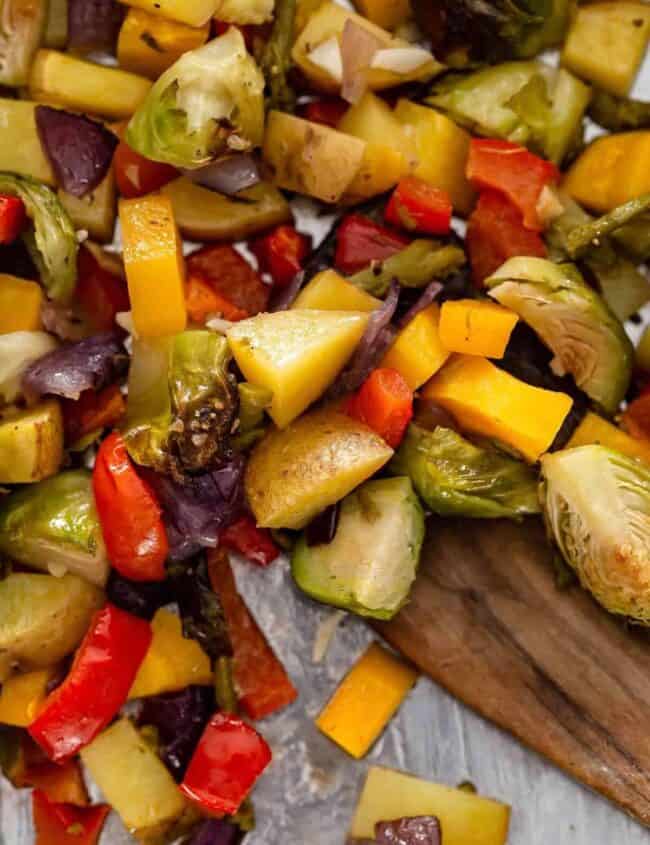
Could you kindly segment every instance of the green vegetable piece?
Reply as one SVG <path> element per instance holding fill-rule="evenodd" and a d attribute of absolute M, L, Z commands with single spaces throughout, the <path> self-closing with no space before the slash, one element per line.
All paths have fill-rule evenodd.
<path fill-rule="evenodd" d="M 27 84 L 32 60 L 43 36 L 47 14 L 47 3 L 33 0 L 0 0 L 0 17 L 2 24 L 0 31 L 0 84 L 8 86 L 22 86 Z"/>
<path fill-rule="evenodd" d="M 639 215 L 613 232 L 612 237 L 617 246 L 621 248 L 623 252 L 636 262 L 645 262 L 650 260 L 650 212 Z"/>
<path fill-rule="evenodd" d="M 622 326 L 601 297 L 586 284 L 575 266 L 570 264 L 554 264 L 546 259 L 517 257 L 509 260 L 485 282 L 490 296 L 517 313 L 532 328 L 555 355 L 552 367 L 557 375 L 570 374 L 581 389 L 608 414 L 614 414 L 626 393 L 630 382 L 633 360 L 633 347 Z"/>
<path fill-rule="evenodd" d="M 73 294 L 77 276 L 77 267 L 76 260 L 78 247 L 74 227 L 67 212 L 54 192 L 45 185 L 29 177 L 6 172 L 0 172 L 0 194 L 7 194 L 19 197 L 24 203 L 27 213 L 33 224 L 33 228 L 24 234 L 23 238 L 33 260 L 37 266 L 43 284 L 51 298 L 66 303 Z"/>
<path fill-rule="evenodd" d="M 266 388 L 255 385 L 248 382 L 242 382 L 237 385 L 239 396 L 239 421 L 238 434 L 246 435 L 256 430 L 263 430 L 264 412 L 270 406 L 273 395 L 271 391 Z"/>
<path fill-rule="evenodd" d="M 630 222 L 650 209 L 650 192 L 617 207 L 607 214 L 595 220 L 577 226 L 569 232 L 566 241 L 567 250 L 571 258 L 577 258 L 592 245 L 597 245 L 603 237 L 612 233 L 624 225 Z"/>
<path fill-rule="evenodd" d="M 264 127 L 263 77 L 253 58 L 248 54 L 241 32 L 232 26 L 225 34 L 192 51 L 187 52 L 159 77 L 127 126 L 126 140 L 133 149 L 151 159 L 187 169 L 199 168 L 230 152 L 239 152 L 261 145 Z"/>
<path fill-rule="evenodd" d="M 545 522 L 563 557 L 577 575 L 582 585 L 610 612 L 626 616 L 639 623 L 650 625 L 650 466 L 599 445 L 592 445 L 543 455 L 541 496 Z"/>
<path fill-rule="evenodd" d="M 81 469 L 63 472 L 49 479 L 19 490 L 4 498 L 0 504 L 0 552 L 23 564 L 59 575 L 67 571 L 77 575 L 98 586 L 104 586 L 108 575 L 109 567 L 93 496 L 90 472 Z"/>
<path fill-rule="evenodd" d="M 407 477 L 368 481 L 343 500 L 336 534 L 331 543 L 309 547 L 303 534 L 299 540 L 292 555 L 292 574 L 299 588 L 316 600 L 348 609 L 360 615 L 380 619 L 391 619 L 405 603 L 416 574 L 424 532 L 424 513 Z"/>
<path fill-rule="evenodd" d="M 389 465 L 389 471 L 410 477 L 416 491 L 430 509 L 441 516 L 464 516 L 478 518 L 519 518 L 540 512 L 537 490 L 538 482 L 536 473 L 527 465 L 499 451 L 474 445 L 452 429 L 439 427 L 431 432 L 412 423 L 399 449 Z"/>
<path fill-rule="evenodd" d="M 67 43 L 68 31 L 68 0 L 50 0 L 47 3 L 47 18 L 44 36 L 44 46 L 57 49 L 64 49 Z"/>
<path fill-rule="evenodd" d="M 296 96 L 288 80 L 288 75 L 292 64 L 291 53 L 294 37 L 294 25 L 297 7 L 297 0 L 276 0 L 275 4 L 273 29 L 264 49 L 261 60 L 261 67 L 265 77 L 268 92 L 267 101 L 267 108 L 288 112 L 294 112 Z"/>
<path fill-rule="evenodd" d="M 611 132 L 622 132 L 650 128 L 650 102 L 642 101 L 624 97 L 620 97 L 599 89 L 595 89 L 588 110 L 589 117 L 601 126 Z"/>
<path fill-rule="evenodd" d="M 232 658 L 228 656 L 221 656 L 216 659 L 214 672 L 215 682 L 215 695 L 218 708 L 223 712 L 236 714 L 238 711 L 238 702 L 234 684 L 233 675 Z"/>
<path fill-rule="evenodd" d="M 436 278 L 444 278 L 465 264 L 466 258 L 462 249 L 449 245 L 441 245 L 435 241 L 420 239 L 414 241 L 402 250 L 381 262 L 377 262 L 349 277 L 348 281 L 377 297 L 385 296 L 394 278 L 404 287 L 418 288 L 424 287 Z"/>

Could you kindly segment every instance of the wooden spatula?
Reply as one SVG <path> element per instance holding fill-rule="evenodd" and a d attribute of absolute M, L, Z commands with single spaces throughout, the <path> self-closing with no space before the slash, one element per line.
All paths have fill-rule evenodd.
<path fill-rule="evenodd" d="M 561 591 L 556 587 L 552 556 L 540 522 L 532 519 L 520 525 L 504 521 L 430 520 L 420 571 L 410 602 L 390 623 L 377 623 L 377 628 L 388 641 L 455 696 L 590 787 L 603 794 L 646 825 L 650 826 L 650 634 L 643 629 L 627 627 L 607 614 L 578 586 Z"/>

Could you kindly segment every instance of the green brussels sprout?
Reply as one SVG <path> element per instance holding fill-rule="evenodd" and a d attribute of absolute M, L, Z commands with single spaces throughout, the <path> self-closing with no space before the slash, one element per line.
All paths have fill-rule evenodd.
<path fill-rule="evenodd" d="M 38 268 L 42 282 L 51 298 L 65 303 L 71 298 L 75 288 L 77 273 L 77 253 L 78 247 L 75 230 L 68 214 L 54 192 L 45 185 L 30 177 L 7 172 L 0 172 L 0 193 L 19 197 L 23 202 L 34 227 L 23 233 L 23 238 L 33 260 Z"/>
<path fill-rule="evenodd" d="M 347 609 L 360 615 L 380 619 L 391 619 L 405 603 L 416 574 L 424 533 L 424 514 L 408 477 L 367 481 L 342 501 L 338 525 L 335 536 L 329 543 L 310 546 L 304 534 L 298 540 L 292 556 L 292 575 L 298 587 L 316 600 Z"/>
<path fill-rule="evenodd" d="M 557 375 L 571 374 L 577 385 L 608 414 L 613 414 L 626 394 L 630 381 L 634 355 L 633 347 L 622 325 L 610 310 L 602 298 L 585 283 L 576 267 L 571 264 L 555 264 L 546 259 L 518 257 L 509 260 L 485 282 L 489 295 L 503 305 L 516 312 L 536 333 L 555 356 L 551 366 Z"/>
<path fill-rule="evenodd" d="M 187 52 L 159 77 L 127 126 L 126 141 L 133 149 L 150 159 L 189 169 L 199 168 L 230 152 L 237 152 L 261 145 L 264 129 L 263 76 L 252 57 L 247 53 L 242 33 L 232 26 L 225 34 L 192 51 Z"/>
<path fill-rule="evenodd" d="M 595 89 L 588 110 L 589 117 L 601 126 L 611 132 L 622 132 L 650 128 L 650 102 L 621 97 L 599 89 Z"/>
<path fill-rule="evenodd" d="M 108 575 L 109 565 L 102 537 L 100 525 L 94 502 L 90 472 L 81 469 L 67 471 L 24 488 L 5 497 L 0 504 L 0 552 L 23 564 L 58 575 L 70 572 L 98 586 L 104 586 Z"/>
<path fill-rule="evenodd" d="M 609 612 L 626 616 L 639 623 L 650 624 L 650 466 L 597 444 L 546 454 L 542 459 L 542 481 L 540 492 L 545 522 L 563 557 L 575 572 L 581 583 Z"/>
<path fill-rule="evenodd" d="M 0 0 L 0 17 L 2 24 L 0 31 L 0 84 L 8 86 L 22 86 L 27 84 L 31 65 L 34 55 L 42 39 L 46 23 L 48 4 L 39 0 Z"/>
<path fill-rule="evenodd" d="M 438 426 L 432 432 L 412 423 L 399 449 L 389 464 L 389 471 L 398 475 L 405 475 L 410 478 L 418 494 L 431 510 L 440 516 L 464 516 L 478 518 L 518 518 L 540 512 L 537 490 L 538 478 L 532 468 L 494 448 L 485 448 L 471 443 L 454 430 Z"/>

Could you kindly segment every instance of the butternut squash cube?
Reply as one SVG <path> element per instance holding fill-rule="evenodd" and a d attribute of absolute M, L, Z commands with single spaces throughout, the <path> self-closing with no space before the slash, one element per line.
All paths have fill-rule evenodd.
<path fill-rule="evenodd" d="M 47 687 L 54 674 L 54 670 L 50 667 L 21 674 L 14 674 L 2 683 L 0 694 L 0 723 L 20 727 L 26 727 L 35 719 L 39 709 L 47 696 Z"/>
<path fill-rule="evenodd" d="M 401 374 L 411 389 L 415 390 L 429 380 L 446 362 L 451 353 L 443 345 L 440 338 L 439 330 L 440 308 L 434 303 L 415 316 L 399 333 L 383 359 L 380 366 L 395 369 Z"/>
<path fill-rule="evenodd" d="M 184 262 L 181 242 L 174 220 L 171 201 L 167 196 L 149 195 L 141 198 L 120 200 L 119 211 L 122 233 L 124 265 L 127 277 L 133 322 L 138 335 L 145 337 L 156 337 L 178 333 L 184 329 L 186 324 L 186 310 L 184 290 Z"/>
<path fill-rule="evenodd" d="M 377 739 L 417 680 L 417 673 L 377 643 L 372 643 L 346 676 L 316 721 L 316 726 L 330 739 L 336 743 L 352 756 L 359 759 L 365 755 Z"/>
<path fill-rule="evenodd" d="M 35 108 L 37 103 L 21 100 L 0 98 L 0 127 L 2 131 L 2 144 L 0 144 L 0 170 L 30 176 L 51 186 L 57 183 L 48 160 L 45 154 L 36 128 L 35 117 Z"/>
<path fill-rule="evenodd" d="M 403 24 L 408 20 L 412 13 L 410 0 L 355 0 L 355 6 L 361 14 L 373 23 L 387 30 L 391 31 Z"/>
<path fill-rule="evenodd" d="M 120 68 L 155 80 L 187 51 L 195 49 L 206 43 L 210 32 L 210 23 L 197 27 L 159 17 L 141 9 L 130 8 L 120 30 L 117 46 L 117 56 Z"/>
<path fill-rule="evenodd" d="M 515 450 L 532 464 L 550 447 L 573 403 L 569 395 L 532 386 L 517 379 L 485 359 L 475 356 L 457 356 L 427 384 L 421 395 L 436 402 L 451 413 L 464 430 L 491 438 Z"/>
<path fill-rule="evenodd" d="M 593 412 L 588 412 L 575 430 L 565 448 L 569 449 L 589 445 L 602 445 L 619 452 L 632 458 L 638 458 L 650 463 L 650 443 L 645 440 L 634 438 L 620 428 Z"/>
<path fill-rule="evenodd" d="M 447 301 L 441 307 L 439 328 L 440 340 L 443 346 L 452 352 L 498 359 L 503 357 L 512 332 L 518 321 L 518 315 L 509 309 L 491 302 L 467 299 L 468 300 Z"/>
<path fill-rule="evenodd" d="M 181 621 L 177 615 L 161 607 L 156 613 L 151 623 L 153 634 L 151 645 L 139 669 L 129 695 L 129 699 L 158 695 L 162 693 L 178 691 L 190 685 L 211 685 L 213 678 L 209 658 L 202 649 L 197 641 L 183 636 Z"/>
<path fill-rule="evenodd" d="M 201 27 L 208 23 L 215 13 L 222 0 L 120 0 L 131 7 L 138 8 L 155 15 L 177 21 L 195 27 Z"/>
<path fill-rule="evenodd" d="M 382 306 L 382 301 L 372 296 L 346 280 L 335 271 L 330 269 L 317 273 L 299 294 L 291 307 L 295 309 L 316 309 L 326 311 L 347 311 L 370 312 Z"/>
<path fill-rule="evenodd" d="M 42 328 L 41 317 L 41 309 L 44 299 L 43 290 L 38 283 L 13 276 L 8 274 L 0 273 L 0 334 L 22 331 L 37 331 Z"/>
<path fill-rule="evenodd" d="M 269 414 L 279 428 L 284 428 L 324 392 L 350 357 L 362 336 L 368 319 L 365 313 L 344 311 L 291 310 L 283 312 L 261 314 L 236 324 L 228 331 L 228 340 L 237 364 L 248 381 L 273 393 Z"/>

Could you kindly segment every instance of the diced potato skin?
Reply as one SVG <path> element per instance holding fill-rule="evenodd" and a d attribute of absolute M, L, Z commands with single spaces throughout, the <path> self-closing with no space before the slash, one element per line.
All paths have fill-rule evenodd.
<path fill-rule="evenodd" d="M 579 76 L 618 96 L 624 96 L 628 94 L 646 50 L 650 36 L 650 9 L 646 3 L 623 0 L 580 5 L 565 42 L 561 58 L 562 64 Z"/>
<path fill-rule="evenodd" d="M 409 163 L 402 152 L 384 144 L 372 143 L 366 143 L 364 154 L 359 170 L 344 192 L 341 201 L 346 204 L 355 204 L 386 192 L 393 188 L 409 170 Z"/>
<path fill-rule="evenodd" d="M 373 23 L 387 30 L 393 30 L 407 21 L 412 14 L 410 0 L 355 0 L 355 5 L 360 13 L 367 18 Z"/>
<path fill-rule="evenodd" d="M 30 176 L 51 186 L 57 184 L 54 175 L 39 138 L 35 121 L 35 111 L 36 103 L 25 100 L 17 100 L 0 98 L 0 127 L 2 131 L 2 144 L 0 144 L 0 170 L 13 172 L 22 175 Z"/>
<path fill-rule="evenodd" d="M 374 297 L 347 281 L 335 271 L 330 269 L 317 274 L 302 290 L 292 304 L 292 309 L 312 309 L 332 311 L 348 311 L 371 312 L 382 306 L 382 301 Z"/>
<path fill-rule="evenodd" d="M 138 8 L 157 16 L 181 22 L 194 27 L 204 26 L 214 14 L 221 0 L 128 0 L 127 6 Z"/>
<path fill-rule="evenodd" d="M 245 199 L 249 202 L 237 201 L 194 184 L 182 176 L 162 187 L 162 193 L 169 197 L 172 203 L 175 218 L 181 232 L 185 237 L 200 241 L 229 241 L 247 238 L 272 227 L 292 220 L 291 207 L 278 189 L 266 182 L 262 182 L 240 193 L 237 198 Z"/>
<path fill-rule="evenodd" d="M 75 228 L 87 231 L 90 238 L 99 243 L 110 243 L 113 239 L 117 210 L 116 184 L 112 167 L 96 188 L 83 197 L 76 197 L 60 189 L 58 193 L 59 198 L 70 217 Z"/>
<path fill-rule="evenodd" d="M 456 300 L 443 303 L 440 313 L 439 333 L 442 346 L 453 352 L 499 359 L 503 357 L 511 335 L 518 321 L 518 315 L 509 309 L 491 302 L 475 300 Z"/>
<path fill-rule="evenodd" d="M 209 36 L 210 28 L 209 23 L 199 27 L 195 27 L 153 15 L 141 9 L 130 8 L 120 30 L 117 47 L 117 56 L 120 68 L 155 80 L 179 58 L 186 52 L 197 48 L 205 44 Z"/>
<path fill-rule="evenodd" d="M 30 96 L 35 100 L 61 106 L 73 110 L 118 119 L 130 117 L 145 98 L 151 85 L 150 80 L 116 68 L 101 66 L 54 50 L 42 49 L 37 52 L 31 71 L 29 86 Z"/>
<path fill-rule="evenodd" d="M 16 413 L 11 412 L 0 417 L 0 484 L 15 484 L 36 482 L 55 474 L 63 463 L 64 445 L 63 418 L 59 404 L 56 400 L 49 400 L 27 410 Z"/>
<path fill-rule="evenodd" d="M 40 707 L 46 698 L 48 685 L 54 674 L 53 669 L 40 669 L 26 673 L 14 675 L 2 683 L 2 687 L 0 691 L 0 724 L 6 724 L 18 727 L 27 727 L 35 718 Z"/>
<path fill-rule="evenodd" d="M 392 451 L 381 438 L 368 428 L 335 409 L 327 408 L 305 414 L 283 431 L 273 430 L 253 449 L 246 471 L 245 486 L 247 498 L 259 525 L 274 528 L 301 529 L 319 512 L 338 501 L 380 469 L 391 457 Z"/>
<path fill-rule="evenodd" d="M 0 277 L 0 334 L 22 331 L 38 331 L 42 329 L 41 314 L 41 309 L 44 299 L 43 290 L 40 285 L 35 282 L 2 273 Z"/>
<path fill-rule="evenodd" d="M 645 440 L 633 438 L 624 431 L 605 419 L 594 413 L 588 412 L 575 430 L 565 448 L 573 448 L 595 444 L 605 446 L 633 458 L 638 458 L 650 464 L 650 444 Z"/>
<path fill-rule="evenodd" d="M 437 817 L 444 832 L 444 845 L 505 845 L 508 834 L 510 811 L 508 806 L 464 790 L 456 789 L 422 780 L 413 776 L 394 770 L 372 766 L 369 771 L 353 820 L 350 835 L 361 839 L 374 836 L 374 825 L 379 820 L 422 815 L 432 815 Z"/>
<path fill-rule="evenodd" d="M 382 361 L 381 367 L 395 369 L 401 374 L 411 389 L 415 390 L 429 380 L 446 362 L 451 352 L 442 345 L 439 333 L 439 320 L 440 310 L 437 304 L 433 303 L 414 317 L 405 328 L 400 331 Z"/>
<path fill-rule="evenodd" d="M 378 738 L 416 681 L 418 674 L 376 643 L 372 643 L 346 676 L 316 721 L 316 726 L 330 739 L 335 742 L 356 759 L 362 758 Z"/>

